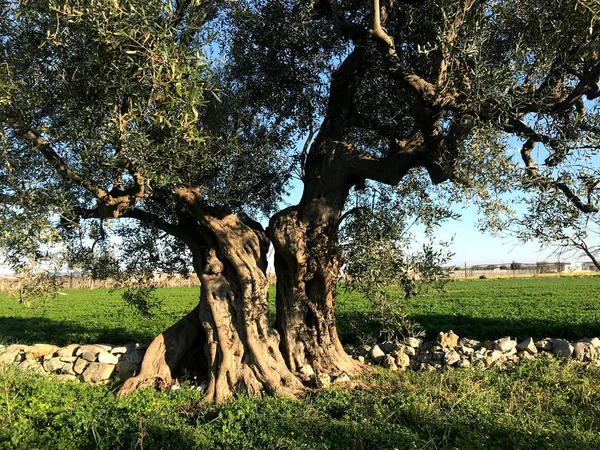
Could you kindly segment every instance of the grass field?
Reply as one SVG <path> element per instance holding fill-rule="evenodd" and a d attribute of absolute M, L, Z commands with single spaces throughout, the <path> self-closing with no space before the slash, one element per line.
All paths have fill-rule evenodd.
<path fill-rule="evenodd" d="M 308 393 L 304 399 L 266 398 L 259 400 L 239 397 L 222 406 L 203 404 L 200 391 L 184 388 L 163 395 L 147 389 L 120 400 L 114 396 L 110 386 L 92 387 L 77 383 L 63 383 L 35 377 L 8 367 L 0 368 L 0 449 L 423 449 L 600 449 L 600 367 L 589 368 L 545 358 L 504 370 L 452 370 L 445 373 L 404 372 L 398 373 L 376 370 L 363 378 L 363 386 L 353 389 L 336 388 Z M 415 297 L 405 302 L 406 309 L 432 334 L 451 328 L 461 335 L 478 338 L 518 335 L 577 337 L 600 335 L 600 277 L 455 281 L 448 286 L 448 292 Z M 105 291 L 70 291 L 38 309 L 21 308 L 14 299 L 0 296 L 0 342 L 48 342 L 57 344 L 95 342 L 123 343 L 133 341 L 146 342 L 196 304 L 197 289 L 180 288 L 161 291 L 163 308 L 154 319 L 141 319 L 123 305 L 117 294 L 110 295 Z M 365 331 L 376 331 L 369 318 L 369 305 L 356 294 L 340 293 L 337 309 L 341 334 L 347 340 L 356 339 L 356 326 Z"/>
<path fill-rule="evenodd" d="M 446 291 L 420 295 L 404 301 L 405 310 L 432 335 L 451 329 L 461 336 L 481 339 L 501 337 L 505 335 L 518 336 L 578 338 L 600 336 L 600 277 L 596 276 L 571 277 L 462 280 L 449 283 Z M 15 298 L 0 293 L 0 342 L 36 343 L 41 342 L 63 345 L 70 343 L 105 343 L 120 344 L 133 341 L 149 343 L 153 337 L 194 307 L 198 297 L 198 287 L 158 289 L 158 295 L 163 301 L 162 307 L 151 320 L 142 318 L 122 301 L 118 292 L 110 293 L 106 290 L 72 290 L 51 300 L 44 306 L 29 308 L 19 305 Z M 357 342 L 357 330 L 377 334 L 377 325 L 371 321 L 370 304 L 358 293 L 347 293 L 341 288 L 336 308 L 342 342 L 353 344 Z M 270 298 L 275 298 L 273 289 Z"/>

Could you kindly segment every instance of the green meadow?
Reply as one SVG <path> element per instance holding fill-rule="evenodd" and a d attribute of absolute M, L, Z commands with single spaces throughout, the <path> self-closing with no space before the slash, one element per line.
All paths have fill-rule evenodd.
<path fill-rule="evenodd" d="M 251 399 L 240 396 L 220 406 L 201 402 L 201 392 L 192 389 L 195 380 L 185 381 L 180 390 L 160 394 L 150 389 L 120 399 L 114 395 L 114 386 L 90 387 L 78 382 L 62 382 L 41 378 L 5 366 L 0 369 L 0 449 L 432 449 L 600 449 L 600 369 L 542 357 L 506 370 L 451 370 L 443 373 L 371 371 L 351 388 L 339 386 L 319 391 L 310 391 L 301 399 L 270 397 Z M 405 310 L 433 336 L 442 330 L 453 329 L 458 335 L 481 339 L 514 336 L 581 338 L 600 335 L 600 280 L 599 276 L 554 278 L 463 280 L 449 283 L 446 292 L 428 293 L 404 300 Z M 197 288 L 172 288 L 158 291 L 163 307 L 150 319 L 143 319 L 121 301 L 119 294 L 103 290 L 70 291 L 34 308 L 25 308 L 13 298 L 0 293 L 0 343 L 106 343 L 147 342 L 194 306 L 198 296 Z M 362 333 L 378 333 L 368 303 L 360 295 L 341 290 L 336 307 L 342 340 L 353 345 Z"/>

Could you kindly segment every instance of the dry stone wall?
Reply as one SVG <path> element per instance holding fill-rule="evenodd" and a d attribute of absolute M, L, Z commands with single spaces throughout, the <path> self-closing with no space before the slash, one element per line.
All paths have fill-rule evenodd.
<path fill-rule="evenodd" d="M 435 341 L 427 341 L 417 338 L 408 338 L 402 341 L 385 342 L 372 346 L 364 345 L 356 348 L 351 352 L 354 358 L 367 364 L 378 365 L 394 370 L 403 370 L 407 369 L 431 371 L 436 370 L 447 370 L 451 368 L 464 368 L 475 366 L 483 368 L 500 367 L 508 367 L 521 361 L 535 358 L 542 353 L 563 359 L 569 358 L 582 363 L 600 366 L 600 338 L 591 338 L 573 342 L 562 339 L 546 338 L 538 341 L 528 338 L 518 341 L 509 337 L 481 342 L 456 335 L 453 331 L 439 333 Z"/>
<path fill-rule="evenodd" d="M 353 358 L 368 365 L 378 365 L 391 370 L 402 370 L 443 371 L 455 368 L 479 367 L 484 369 L 496 367 L 509 367 L 522 361 L 535 358 L 542 354 L 562 359 L 571 359 L 584 364 L 600 366 L 600 338 L 591 338 L 573 342 L 562 339 L 547 338 L 535 341 L 531 337 L 518 341 L 510 337 L 505 337 L 495 340 L 479 341 L 458 336 L 452 331 L 439 333 L 436 339 L 427 341 L 413 337 L 398 341 L 383 342 L 373 346 L 363 345 L 349 351 Z M 7 347 L 0 345 L 0 364 L 7 363 L 16 365 L 20 368 L 44 375 L 53 374 L 60 380 L 78 380 L 91 384 L 104 384 L 115 378 L 124 380 L 138 373 L 147 347 L 142 344 L 129 344 L 118 346 L 100 344 L 92 345 L 72 344 L 62 348 L 46 344 L 24 345 L 15 344 Z M 301 368 L 300 373 L 305 382 L 321 387 L 326 387 L 332 382 L 347 382 L 350 378 L 345 374 L 316 374 L 309 364 Z"/>
<path fill-rule="evenodd" d="M 91 384 L 104 384 L 115 378 L 125 380 L 138 372 L 147 346 L 142 344 L 128 344 L 121 346 L 115 346 L 103 344 L 89 345 L 72 344 L 61 348 L 47 344 L 23 345 L 15 344 L 5 347 L 0 345 L 0 363 L 12 363 L 23 369 L 43 375 L 54 374 L 61 380 L 79 380 Z"/>

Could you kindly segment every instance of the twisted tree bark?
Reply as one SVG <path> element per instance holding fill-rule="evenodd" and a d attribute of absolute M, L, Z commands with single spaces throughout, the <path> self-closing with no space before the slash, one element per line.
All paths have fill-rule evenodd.
<path fill-rule="evenodd" d="M 124 394 L 153 383 L 163 388 L 173 382 L 173 376 L 186 356 L 197 350 L 200 344 L 204 347 L 201 357 L 191 358 L 192 371 L 202 367 L 208 383 L 205 400 L 223 401 L 234 392 L 243 392 L 255 397 L 263 393 L 296 395 L 303 387 L 298 378 L 289 370 L 279 349 L 280 339 L 278 333 L 268 325 L 268 282 L 266 276 L 268 240 L 259 224 L 249 221 L 244 222 L 233 214 L 205 210 L 191 190 L 182 190 L 180 194 L 194 219 L 187 222 L 186 235 L 195 237 L 195 244 L 190 246 L 194 257 L 194 265 L 201 282 L 200 304 L 190 314 L 154 340 L 148 349 L 139 375 L 127 381 L 119 393 Z"/>

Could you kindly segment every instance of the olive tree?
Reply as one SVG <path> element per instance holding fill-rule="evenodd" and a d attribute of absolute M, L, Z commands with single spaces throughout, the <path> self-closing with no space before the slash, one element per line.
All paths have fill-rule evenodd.
<path fill-rule="evenodd" d="M 125 384 L 122 393 L 152 383 L 169 385 L 178 367 L 190 362 L 210 379 L 206 398 L 221 400 L 234 391 L 292 393 L 301 388 L 302 368 L 310 364 L 315 372 L 359 374 L 363 367 L 345 353 L 337 333 L 333 308 L 344 258 L 343 245 L 362 236 L 355 220 L 370 218 L 348 198 L 373 189 L 394 191 L 380 199 L 397 218 L 389 223 L 391 231 L 413 210 L 429 224 L 448 216 L 444 208 L 428 207 L 432 186 L 444 194 L 438 198 L 478 203 L 488 225 L 500 229 L 516 212 L 507 201 L 519 192 L 535 206 L 538 198 L 560 198 L 582 214 L 596 209 L 595 156 L 598 147 L 600 28 L 592 2 L 581 0 L 381 0 L 251 1 L 213 2 L 183 1 L 31 1 L 6 3 L 1 14 L 0 122 L 2 131 L 0 182 L 2 244 L 17 260 L 61 239 L 71 249 L 90 246 L 81 233 L 86 226 L 101 238 L 112 233 L 124 236 L 120 267 L 150 271 L 161 258 L 184 270 L 186 253 L 201 281 L 200 301 L 196 309 L 155 339 L 145 357 L 140 374 Z M 277 282 L 275 330 L 268 325 L 266 251 L 270 242 L 274 246 Z M 274 212 L 290 174 L 298 173 L 304 188 L 299 204 Z M 131 254 L 144 254 L 144 264 L 126 262 Z M 255 219 L 270 216 L 266 231 Z M 294 142 L 301 137 L 307 142 L 298 149 Z M 101 251 L 92 245 L 83 255 Z"/>

